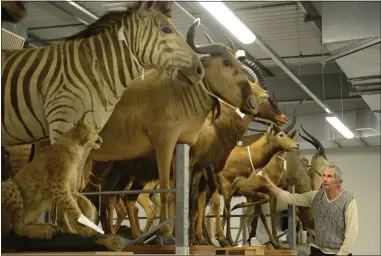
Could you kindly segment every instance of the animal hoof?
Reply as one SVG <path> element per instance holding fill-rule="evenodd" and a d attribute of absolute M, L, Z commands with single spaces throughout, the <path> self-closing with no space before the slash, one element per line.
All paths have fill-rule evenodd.
<path fill-rule="evenodd" d="M 48 224 L 50 228 L 54 229 L 56 232 L 57 233 L 62 233 L 63 231 L 63 230 L 59 225 L 48 223 L 50 224 Z"/>
<path fill-rule="evenodd" d="M 234 243 L 231 237 L 229 236 L 227 236 L 227 239 L 230 245 L 230 246 L 234 246 Z"/>
<path fill-rule="evenodd" d="M 42 239 L 46 240 L 50 240 L 57 234 L 57 230 L 49 227 L 50 228 L 45 228 L 47 229 L 43 230 Z"/>
<path fill-rule="evenodd" d="M 173 236 L 171 235 L 169 236 L 162 236 L 162 239 L 163 245 L 175 245 L 176 243 L 176 242 Z"/>
<path fill-rule="evenodd" d="M 222 247 L 228 247 L 230 245 L 228 241 L 225 239 L 218 239 L 219 245 Z"/>

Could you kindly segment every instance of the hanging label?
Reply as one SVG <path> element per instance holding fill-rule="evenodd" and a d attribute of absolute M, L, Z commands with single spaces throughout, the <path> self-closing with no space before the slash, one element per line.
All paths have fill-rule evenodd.
<path fill-rule="evenodd" d="M 282 161 L 283 159 L 283 166 L 284 170 L 287 170 L 287 163 L 286 159 L 283 158 L 278 155 L 277 154 L 277 158 L 281 159 Z"/>
<path fill-rule="evenodd" d="M 145 69 L 143 69 L 142 72 L 142 76 L 141 77 L 143 81 L 144 79 Z"/>
<path fill-rule="evenodd" d="M 82 213 L 81 216 L 76 220 L 80 223 L 91 228 L 100 233 L 103 234 L 105 233 L 102 229 L 97 226 L 92 222 L 85 216 Z"/>
<path fill-rule="evenodd" d="M 239 57 L 246 57 L 245 52 L 244 50 L 237 50 L 236 55 L 237 60 Z"/>
<path fill-rule="evenodd" d="M 239 109 L 240 108 L 236 108 L 236 113 L 242 118 L 244 118 L 245 114 L 242 113 Z"/>
<path fill-rule="evenodd" d="M 118 40 L 121 41 L 125 41 L 125 42 L 128 48 L 128 46 L 127 42 L 124 31 L 125 27 L 123 26 L 121 26 L 118 32 Z"/>

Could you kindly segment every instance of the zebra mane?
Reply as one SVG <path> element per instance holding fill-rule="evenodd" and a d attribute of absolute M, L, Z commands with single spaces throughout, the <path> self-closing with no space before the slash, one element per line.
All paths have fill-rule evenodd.
<path fill-rule="evenodd" d="M 80 39 L 91 37 L 103 32 L 111 28 L 116 24 L 121 25 L 122 19 L 124 15 L 128 15 L 132 13 L 131 9 L 126 10 L 128 11 L 111 11 L 107 13 L 101 17 L 96 21 L 93 23 L 89 25 L 83 30 L 75 34 L 65 38 L 65 41 Z"/>
<path fill-rule="evenodd" d="M 108 12 L 101 17 L 96 21 L 88 26 L 83 30 L 75 34 L 68 37 L 64 38 L 65 41 L 87 38 L 96 35 L 105 31 L 111 28 L 116 24 L 121 25 L 124 15 L 128 16 L 132 14 L 136 10 L 140 8 L 142 2 L 138 2 L 127 6 L 127 10 L 123 11 L 112 11 Z M 171 15 L 171 10 L 161 7 L 160 12 L 168 17 Z"/>

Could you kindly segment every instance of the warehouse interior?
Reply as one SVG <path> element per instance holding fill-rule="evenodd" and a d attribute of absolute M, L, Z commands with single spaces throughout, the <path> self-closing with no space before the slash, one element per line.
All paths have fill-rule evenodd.
<path fill-rule="evenodd" d="M 296 129 L 301 126 L 320 141 L 326 150 L 327 157 L 338 165 L 343 172 L 343 188 L 353 193 L 358 203 L 359 231 L 352 255 L 380 255 L 380 129 L 381 110 L 380 103 L 381 84 L 380 47 L 380 2 L 364 2 L 338 1 L 334 2 L 312 1 L 222 1 L 256 36 L 256 40 L 250 44 L 244 44 L 232 36 L 239 49 L 244 50 L 247 58 L 255 62 L 262 70 L 269 93 L 275 96 L 280 110 L 291 120 L 293 116 L 293 110 L 300 101 L 308 97 L 296 112 Z M 24 48 L 45 47 L 62 42 L 63 38 L 77 33 L 109 11 L 124 10 L 129 3 L 121 1 L 28 1 L 24 3 L 28 14 L 18 25 L 2 21 L 2 49 L 22 46 Z M 227 43 L 223 33 L 232 34 L 224 27 L 197 2 L 185 1 L 177 1 L 173 4 L 171 20 L 184 37 L 195 18 L 200 18 L 202 30 L 206 31 L 215 42 Z M 11 156 L 14 160 L 14 168 L 18 169 L 27 160 L 30 148 L 10 147 Z M 353 137 L 348 139 L 341 134 L 325 117 L 335 115 L 353 133 Z M 316 150 L 314 146 L 299 137 L 297 142 L 304 157 L 311 159 Z M 207 40 L 201 30 L 196 33 L 196 44 L 206 44 Z M 237 228 L 240 224 L 240 218 L 236 217 L 232 219 L 232 227 Z M 244 198 L 233 198 L 232 206 L 245 200 Z M 261 233 L 257 239 L 266 242 L 265 233 Z M 143 209 L 139 206 L 139 216 L 145 217 Z M 235 229 L 231 232 L 234 238 L 239 229 Z M 233 214 L 241 214 L 242 210 L 236 210 Z M 251 127 L 260 127 L 260 125 L 251 123 Z M 145 220 L 141 220 L 141 226 L 145 225 Z M 264 227 L 259 223 L 262 232 Z"/>

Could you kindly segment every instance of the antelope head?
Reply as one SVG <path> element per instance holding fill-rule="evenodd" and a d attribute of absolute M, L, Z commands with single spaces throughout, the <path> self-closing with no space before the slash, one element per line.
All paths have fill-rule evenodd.
<path fill-rule="evenodd" d="M 303 131 L 309 137 L 306 137 L 301 134 L 300 135 L 303 139 L 312 144 L 317 150 L 317 151 L 311 160 L 311 166 L 309 170 L 313 185 L 313 189 L 317 189 L 320 188 L 322 180 L 321 178 L 322 176 L 323 170 L 330 165 L 330 164 L 326 156 L 325 150 L 323 146 L 319 140 L 318 140 L 304 129 L 302 125 L 301 128 Z"/>
<path fill-rule="evenodd" d="M 267 140 L 269 144 L 275 146 L 274 148 L 280 149 L 279 150 L 279 151 L 284 150 L 288 151 L 297 150 L 299 149 L 299 146 L 295 141 L 293 137 L 290 137 L 275 124 L 268 120 L 259 118 L 255 118 L 254 122 L 255 121 L 269 126 L 264 135 L 265 135 Z"/>
<path fill-rule="evenodd" d="M 256 116 L 275 122 L 277 125 L 282 126 L 287 123 L 287 118 L 279 109 L 277 104 L 269 97 L 267 89 L 265 82 L 264 76 L 261 70 L 255 62 L 253 62 L 246 58 L 239 58 L 250 80 L 254 82 L 257 85 L 261 86 L 267 93 L 266 98 L 262 96 L 260 102 L 258 102 L 258 115 Z"/>
<path fill-rule="evenodd" d="M 212 42 L 209 37 L 209 44 L 207 45 L 196 46 L 194 42 L 194 35 L 197 24 L 195 22 L 189 30 L 187 36 L 187 41 L 188 43 L 196 53 L 203 54 L 201 59 L 205 72 L 203 83 L 206 89 L 211 91 L 219 97 L 234 106 L 240 108 L 246 112 L 254 115 L 257 113 L 256 106 L 256 99 L 251 86 L 245 75 L 245 73 L 241 64 L 237 59 L 235 55 L 236 51 L 236 47 L 230 38 L 227 37 L 229 46 Z"/>

